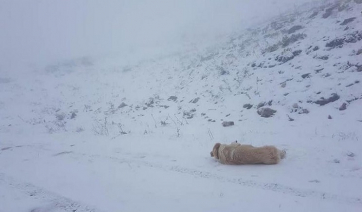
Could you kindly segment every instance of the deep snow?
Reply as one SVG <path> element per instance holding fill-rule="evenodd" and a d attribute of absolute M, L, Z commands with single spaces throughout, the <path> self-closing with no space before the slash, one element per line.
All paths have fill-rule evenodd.
<path fill-rule="evenodd" d="M 42 69 L 34 69 L 22 73 L 2 72 L 0 78 L 0 212 L 23 211 L 204 211 L 362 211 L 362 131 L 362 86 L 361 64 L 362 50 L 362 5 L 351 1 L 342 1 L 335 7 L 331 4 L 314 7 L 307 5 L 288 15 L 279 16 L 254 28 L 233 34 L 211 47 L 201 50 L 190 46 L 189 51 L 174 53 L 125 64 L 121 58 L 81 58 L 52 64 Z M 215 142 L 229 143 L 235 140 L 256 146 L 271 145 L 287 149 L 287 158 L 277 165 L 260 165 L 228 166 L 219 164 L 209 154 Z M 257 105 L 262 102 L 271 102 L 266 106 L 278 111 L 272 118 L 262 118 L 257 113 Z M 334 48 L 327 47 L 327 43 L 338 38 L 353 40 L 353 34 L 356 39 Z M 322 98 L 329 98 L 334 92 L 341 98 L 322 106 L 314 103 Z M 284 41 L 292 36 L 305 34 L 304 38 L 288 45 Z M 235 121 L 235 126 L 223 127 L 221 121 Z M 345 25 L 341 23 L 352 17 L 356 18 Z M 249 110 L 242 106 L 248 103 L 254 105 Z M 293 25 L 298 30 L 289 34 Z M 338 109 L 346 102 L 346 110 Z M 285 63 L 281 57 L 291 59 Z"/>

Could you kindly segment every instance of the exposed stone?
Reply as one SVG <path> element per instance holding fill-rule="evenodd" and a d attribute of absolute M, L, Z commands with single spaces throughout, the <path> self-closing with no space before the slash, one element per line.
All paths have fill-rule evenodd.
<path fill-rule="evenodd" d="M 232 121 L 223 121 L 222 124 L 223 127 L 233 126 L 234 124 L 234 122 Z"/>
<path fill-rule="evenodd" d="M 178 98 L 175 96 L 170 96 L 168 99 L 168 101 L 177 101 Z"/>
<path fill-rule="evenodd" d="M 198 102 L 200 98 L 198 97 L 193 99 L 189 102 L 192 103 L 197 103 Z"/>
<path fill-rule="evenodd" d="M 340 111 L 346 110 L 347 106 L 346 102 L 345 104 L 344 102 L 339 108 Z"/>
<path fill-rule="evenodd" d="M 266 105 L 266 102 L 261 102 L 257 105 L 257 109 L 258 109 Z"/>
<path fill-rule="evenodd" d="M 355 155 L 353 152 L 347 152 L 347 156 L 352 157 L 356 156 Z"/>
<path fill-rule="evenodd" d="M 249 109 L 252 108 L 253 105 L 251 104 L 245 104 L 244 103 L 243 108 Z"/>
<path fill-rule="evenodd" d="M 307 78 L 310 78 L 311 74 L 309 73 L 307 73 L 300 76 L 304 79 Z"/>
<path fill-rule="evenodd" d="M 331 115 L 328 115 L 328 119 L 332 119 Z"/>
<path fill-rule="evenodd" d="M 127 103 L 126 105 L 123 101 L 118 107 L 119 109 L 127 106 Z"/>
<path fill-rule="evenodd" d="M 356 18 L 357 17 L 353 17 L 351 18 L 346 19 L 339 25 L 345 25 L 355 20 Z"/>
<path fill-rule="evenodd" d="M 268 118 L 273 116 L 277 111 L 270 108 L 259 108 L 257 111 L 257 112 L 261 117 Z"/>
<path fill-rule="evenodd" d="M 341 97 L 338 94 L 334 93 L 331 95 L 332 96 L 326 99 L 322 97 L 320 100 L 314 101 L 314 103 L 319 104 L 321 106 L 322 106 L 335 101 L 339 99 Z"/>
<path fill-rule="evenodd" d="M 301 25 L 297 25 L 292 27 L 286 32 L 289 34 L 291 34 L 303 28 Z"/>
<path fill-rule="evenodd" d="M 294 108 L 299 108 L 299 105 L 296 103 L 295 103 L 291 106 Z"/>

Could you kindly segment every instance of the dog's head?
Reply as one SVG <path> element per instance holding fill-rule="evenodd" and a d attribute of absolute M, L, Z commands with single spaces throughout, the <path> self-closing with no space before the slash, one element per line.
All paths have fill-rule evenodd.
<path fill-rule="evenodd" d="M 213 149 L 210 153 L 211 157 L 216 157 L 214 158 L 219 159 L 218 152 L 219 148 L 221 144 L 220 143 L 216 143 L 213 148 Z"/>

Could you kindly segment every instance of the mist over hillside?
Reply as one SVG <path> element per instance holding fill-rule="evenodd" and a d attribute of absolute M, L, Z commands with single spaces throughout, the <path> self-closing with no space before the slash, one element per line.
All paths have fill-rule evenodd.
<path fill-rule="evenodd" d="M 61 60 L 87 56 L 96 57 L 117 54 L 123 56 L 130 57 L 134 60 L 147 56 L 161 52 L 181 50 L 185 44 L 191 42 L 200 44 L 209 41 L 213 41 L 220 36 L 229 34 L 233 30 L 245 27 L 271 16 L 297 6 L 302 0 L 292 2 L 284 0 L 268 1 L 264 0 L 250 1 L 238 1 L 234 0 L 226 1 L 211 0 L 193 1 L 179 1 L 153 0 L 138 2 L 109 0 L 105 2 L 101 2 L 94 0 L 62 1 L 54 0 L 22 1 L 2 0 L 0 11 L 0 26 L 3 32 L 0 36 L 0 54 L 1 58 L 0 65 L 2 72 L 28 69 L 41 66 Z"/>

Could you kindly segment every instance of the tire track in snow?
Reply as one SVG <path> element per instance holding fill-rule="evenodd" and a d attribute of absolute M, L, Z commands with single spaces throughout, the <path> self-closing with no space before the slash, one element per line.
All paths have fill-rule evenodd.
<path fill-rule="evenodd" d="M 149 162 L 135 154 L 128 154 L 129 157 L 120 157 L 108 156 L 97 154 L 92 154 L 76 152 L 68 152 L 68 154 L 61 154 L 56 157 L 66 157 L 70 155 L 78 156 L 72 159 L 83 159 L 87 162 L 89 158 L 96 159 L 101 159 L 115 161 L 119 163 L 125 163 L 129 166 L 132 165 L 136 165 L 153 168 L 165 171 L 171 171 L 194 176 L 207 179 L 216 180 L 220 182 L 238 184 L 238 185 L 253 188 L 276 192 L 299 197 L 309 197 L 327 201 L 332 201 L 342 203 L 362 205 L 362 199 L 358 197 L 351 197 L 313 190 L 303 189 L 296 188 L 276 183 L 262 183 L 250 180 L 246 180 L 241 178 L 231 178 L 220 176 L 214 173 L 185 167 L 181 167 L 176 165 L 166 165 L 158 163 Z M 58 150 L 48 149 L 31 146 L 26 146 L 30 148 L 40 149 L 47 152 L 63 152 Z M 54 156 L 54 154 L 49 154 L 49 156 Z"/>
<path fill-rule="evenodd" d="M 45 201 L 49 203 L 30 209 L 31 212 L 49 212 L 54 210 L 58 211 L 59 210 L 66 212 L 99 212 L 101 211 L 91 206 L 86 205 L 55 193 L 44 189 L 33 184 L 25 182 L 22 182 L 11 177 L 3 173 L 0 173 L 0 186 L 4 184 L 33 198 L 38 200 L 40 199 Z"/>
<path fill-rule="evenodd" d="M 241 186 L 271 191 L 285 194 L 300 197 L 309 197 L 318 199 L 323 200 L 337 202 L 342 203 L 362 205 L 362 199 L 358 197 L 351 197 L 329 193 L 320 191 L 296 188 L 276 183 L 262 183 L 250 180 L 246 180 L 241 178 L 230 178 L 217 175 L 217 174 L 205 171 L 202 171 L 195 169 L 177 166 L 165 165 L 137 159 L 130 159 L 117 157 L 98 155 L 93 155 L 81 153 L 72 153 L 75 154 L 95 158 L 99 158 L 103 159 L 116 161 L 120 163 L 125 163 L 129 165 L 138 165 L 153 168 L 159 169 L 165 171 L 171 171 L 194 176 L 202 178 L 216 180 L 220 182 L 230 183 L 237 184 Z"/>

